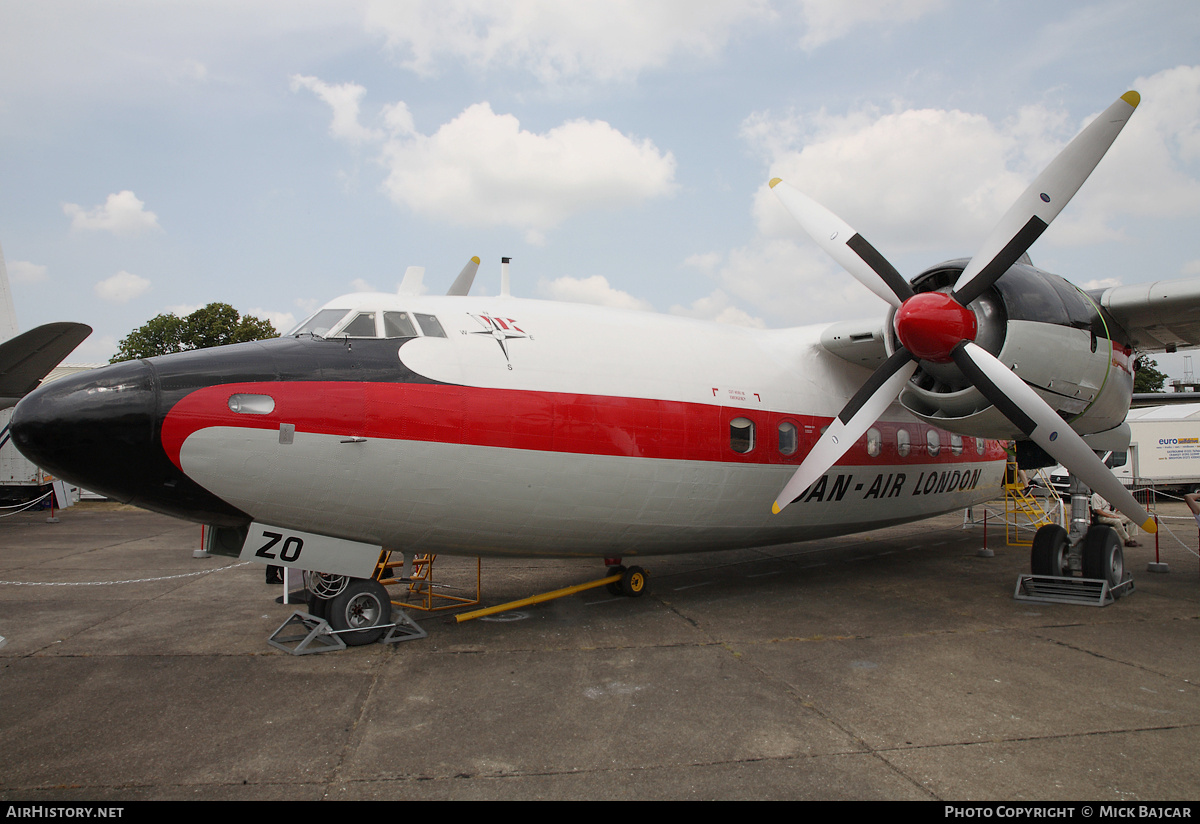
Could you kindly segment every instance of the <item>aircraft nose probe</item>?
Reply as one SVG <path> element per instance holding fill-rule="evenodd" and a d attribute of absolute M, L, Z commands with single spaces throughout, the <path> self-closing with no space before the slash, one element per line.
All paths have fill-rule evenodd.
<path fill-rule="evenodd" d="M 978 328 L 968 305 L 997 281 L 1042 233 L 1076 193 L 1119 134 L 1141 100 L 1137 92 L 1131 90 L 1119 98 L 1068 144 L 1007 211 L 961 274 L 951 293 L 914 294 L 910 285 L 874 247 L 836 215 L 776 177 L 769 184 L 808 235 L 855 278 L 897 309 L 894 324 L 901 345 L 844 407 L 796 471 L 773 504 L 773 512 L 778 513 L 828 470 L 892 403 L 922 361 L 954 362 L 979 392 L 1028 437 L 1148 533 L 1156 532 L 1156 523 L 1072 428 L 1030 387 L 994 356 L 973 342 Z"/>

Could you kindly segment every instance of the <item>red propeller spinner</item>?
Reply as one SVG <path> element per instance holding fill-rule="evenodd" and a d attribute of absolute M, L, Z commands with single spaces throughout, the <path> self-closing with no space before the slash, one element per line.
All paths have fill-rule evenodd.
<path fill-rule="evenodd" d="M 958 303 L 953 297 L 942 292 L 926 292 L 917 294 L 906 300 L 896 312 L 894 323 L 897 335 L 906 349 L 919 359 L 939 363 L 947 363 L 952 360 L 951 351 L 964 340 L 974 341 L 978 331 L 978 323 L 974 312 Z"/>

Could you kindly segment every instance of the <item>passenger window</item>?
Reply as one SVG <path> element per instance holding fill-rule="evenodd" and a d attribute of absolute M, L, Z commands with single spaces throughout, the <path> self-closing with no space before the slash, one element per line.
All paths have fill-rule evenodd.
<path fill-rule="evenodd" d="M 980 438 L 976 438 L 975 441 L 976 450 L 978 455 L 984 455 L 985 449 L 985 443 L 984 439 Z"/>
<path fill-rule="evenodd" d="M 874 428 L 870 428 L 867 433 L 867 452 L 870 457 L 877 457 L 881 454 L 882 438 L 880 431 Z"/>
<path fill-rule="evenodd" d="M 417 337 L 417 331 L 407 312 L 384 312 L 384 321 L 385 337 L 391 338 L 400 337 Z"/>
<path fill-rule="evenodd" d="M 780 453 L 784 455 L 792 455 L 798 450 L 798 431 L 796 426 L 789 422 L 784 422 L 779 424 L 778 429 L 778 448 Z"/>
<path fill-rule="evenodd" d="M 441 337 L 445 339 L 446 335 L 440 323 L 435 316 L 426 314 L 414 313 L 424 335 L 431 337 Z"/>
<path fill-rule="evenodd" d="M 739 416 L 730 422 L 730 445 L 734 451 L 742 454 L 750 452 L 754 447 L 754 423 L 748 419 Z"/>
<path fill-rule="evenodd" d="M 897 429 L 896 437 L 897 443 L 897 452 L 899 456 L 904 457 L 908 456 L 910 451 L 911 445 L 910 436 L 906 429 Z"/>
<path fill-rule="evenodd" d="M 360 313 L 348 324 L 343 328 L 339 334 L 351 337 L 372 338 L 377 337 L 375 321 L 375 315 L 372 311 L 371 313 Z"/>
<path fill-rule="evenodd" d="M 929 456 L 937 456 L 940 451 L 940 436 L 937 430 L 933 429 L 929 429 L 927 432 L 927 448 Z"/>
<path fill-rule="evenodd" d="M 952 434 L 950 439 L 951 451 L 953 455 L 958 456 L 962 454 L 963 450 L 963 444 L 962 437 L 956 434 Z"/>

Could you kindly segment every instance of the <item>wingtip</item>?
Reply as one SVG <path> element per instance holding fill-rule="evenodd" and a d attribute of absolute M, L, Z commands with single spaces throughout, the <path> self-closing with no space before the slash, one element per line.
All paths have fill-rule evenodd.
<path fill-rule="evenodd" d="M 1137 91 L 1131 90 L 1121 96 L 1121 99 L 1128 103 L 1135 108 L 1140 104 L 1140 95 Z"/>
<path fill-rule="evenodd" d="M 782 182 L 781 178 L 776 177 L 769 180 L 769 187 L 774 188 L 778 183 Z"/>

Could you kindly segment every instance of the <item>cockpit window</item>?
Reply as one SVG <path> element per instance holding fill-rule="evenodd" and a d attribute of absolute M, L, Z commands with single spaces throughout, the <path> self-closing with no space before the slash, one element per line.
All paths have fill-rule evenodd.
<path fill-rule="evenodd" d="M 417 337 L 417 332 L 411 319 L 407 312 L 384 312 L 384 333 L 386 338 L 407 337 Z"/>
<path fill-rule="evenodd" d="M 355 317 L 344 327 L 338 333 L 339 336 L 357 337 L 364 338 L 373 338 L 377 337 L 375 318 L 375 312 L 362 312 Z"/>
<path fill-rule="evenodd" d="M 346 309 L 325 309 L 318 312 L 290 333 L 292 337 L 303 334 L 311 334 L 318 337 L 325 337 L 331 329 L 335 327 L 342 318 L 350 311 Z"/>
<path fill-rule="evenodd" d="M 414 313 L 424 335 L 432 337 L 447 337 L 439 321 L 435 316 L 426 314 Z"/>

